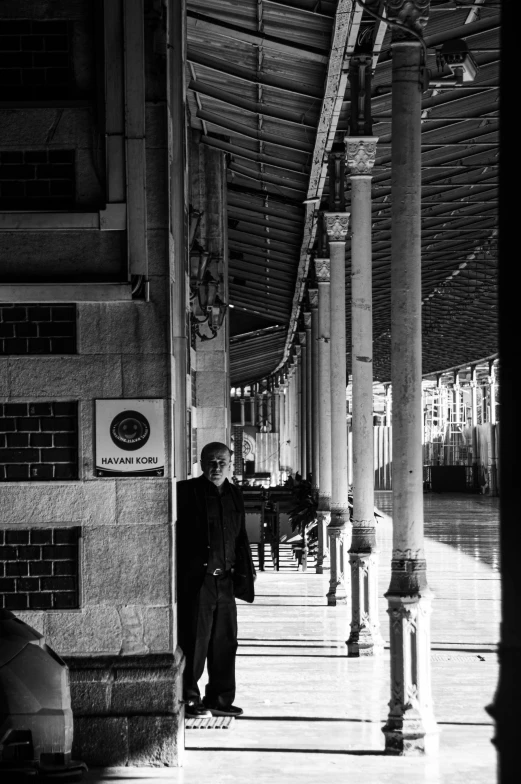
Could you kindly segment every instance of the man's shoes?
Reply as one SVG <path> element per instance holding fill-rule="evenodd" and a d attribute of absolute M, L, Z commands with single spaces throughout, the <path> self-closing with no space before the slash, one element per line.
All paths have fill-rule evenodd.
<path fill-rule="evenodd" d="M 219 706 L 215 706 L 211 704 L 205 705 L 207 707 L 213 716 L 221 716 L 238 717 L 243 714 L 243 709 L 239 707 L 232 705 L 226 708 Z"/>
<path fill-rule="evenodd" d="M 188 700 L 185 704 L 185 716 L 192 718 L 206 718 L 212 716 L 211 711 L 201 702 L 197 702 L 194 700 Z"/>

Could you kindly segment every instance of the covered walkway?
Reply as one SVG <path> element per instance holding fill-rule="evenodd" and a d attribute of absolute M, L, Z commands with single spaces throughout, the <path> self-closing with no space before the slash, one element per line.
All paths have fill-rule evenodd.
<path fill-rule="evenodd" d="M 378 522 L 380 622 L 386 645 L 383 657 L 347 659 L 345 641 L 348 636 L 350 606 L 326 607 L 327 575 L 263 572 L 258 577 L 256 603 L 239 607 L 238 703 L 246 714 L 228 730 L 187 730 L 184 769 L 174 770 L 127 769 L 102 775 L 92 770 L 89 781 L 168 781 L 185 784 L 207 781 L 217 784 L 284 782 L 344 784 L 348 775 L 356 776 L 357 784 L 424 784 L 488 784 L 495 779 L 496 755 L 491 740 L 494 726 L 484 707 L 491 702 L 497 681 L 496 645 L 499 638 L 498 498 L 452 494 L 426 494 L 425 501 L 426 549 L 429 583 L 435 593 L 432 620 L 432 675 L 435 712 L 440 731 L 440 755 L 415 758 L 383 756 L 384 738 L 381 729 L 386 719 L 389 694 L 389 637 L 384 594 L 390 581 L 391 521 L 389 516 Z M 377 506 L 388 515 L 392 514 L 392 493 L 376 493 Z"/>

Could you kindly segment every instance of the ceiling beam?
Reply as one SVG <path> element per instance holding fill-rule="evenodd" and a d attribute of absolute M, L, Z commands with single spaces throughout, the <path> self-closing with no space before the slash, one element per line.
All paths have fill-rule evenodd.
<path fill-rule="evenodd" d="M 288 110 L 281 108 L 274 108 L 265 103 L 260 103 L 246 99 L 222 89 L 214 87 L 192 79 L 188 84 L 188 88 L 199 95 L 207 96 L 231 106 L 243 109 L 246 111 L 283 122 L 291 123 L 314 131 L 316 127 L 312 124 L 307 124 L 303 121 L 304 115 Z"/>
<path fill-rule="evenodd" d="M 312 99 L 322 99 L 322 89 L 306 83 L 296 82 L 281 76 L 255 72 L 231 62 L 218 59 L 196 51 L 193 47 L 188 46 L 188 62 L 222 74 L 234 77 L 255 86 L 263 86 Z"/>
<path fill-rule="evenodd" d="M 303 60 L 325 65 L 328 61 L 328 54 L 315 47 L 305 47 L 301 45 L 295 45 L 288 43 L 288 39 L 284 40 L 261 32 L 253 32 L 239 26 L 228 23 L 195 11 L 187 10 L 187 17 L 188 25 L 191 30 L 212 36 L 216 35 L 226 38 L 247 43 L 255 47 L 260 47 L 273 50 L 284 55 L 289 55 L 296 59 Z"/>
<path fill-rule="evenodd" d="M 267 183 L 267 184 L 276 185 L 295 192 L 300 193 L 305 196 L 307 182 L 303 182 L 300 188 L 293 180 L 262 171 L 257 172 L 234 162 L 231 162 L 228 167 L 228 170 L 236 173 L 249 179 L 253 179 L 262 184 Z"/>
<path fill-rule="evenodd" d="M 228 186 L 228 203 L 234 206 L 253 211 L 269 216 L 277 217 L 283 220 L 293 222 L 301 227 L 304 208 L 302 202 L 290 203 L 285 199 L 279 199 L 274 195 L 256 191 L 229 183 Z M 244 201 L 240 196 L 246 196 L 251 197 L 254 201 L 254 205 Z M 270 202 L 276 202 L 278 208 L 272 209 L 269 205 Z M 301 215 L 295 214 L 300 211 Z"/>
<path fill-rule="evenodd" d="M 313 147 L 310 143 L 302 141 L 297 141 L 286 136 L 258 130 L 238 122 L 206 110 L 198 109 L 195 115 L 201 120 L 207 122 L 241 136 L 254 139 L 272 144 L 282 148 L 286 148 L 296 150 L 300 152 L 312 152 Z"/>
<path fill-rule="evenodd" d="M 213 137 L 202 135 L 201 140 L 202 143 L 229 153 L 232 155 L 254 161 L 260 164 L 268 165 L 290 171 L 306 174 L 307 165 L 253 151 L 235 144 L 228 143 Z"/>

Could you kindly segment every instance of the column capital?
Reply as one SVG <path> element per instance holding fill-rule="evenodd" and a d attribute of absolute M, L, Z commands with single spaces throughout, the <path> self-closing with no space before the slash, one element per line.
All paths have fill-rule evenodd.
<path fill-rule="evenodd" d="M 315 267 L 317 278 L 319 283 L 330 283 L 330 258 L 315 258 Z"/>
<path fill-rule="evenodd" d="M 378 137 L 361 136 L 350 136 L 345 138 L 347 164 L 350 169 L 351 176 L 355 175 L 370 175 L 375 162 Z"/>
<path fill-rule="evenodd" d="M 306 330 L 311 329 L 311 312 L 307 312 L 303 313 L 303 319 Z"/>
<path fill-rule="evenodd" d="M 323 212 L 328 239 L 329 242 L 345 242 L 348 234 L 350 213 L 346 212 Z"/>
<path fill-rule="evenodd" d="M 306 346 L 306 332 L 304 331 L 299 331 L 298 334 L 299 336 L 300 346 Z"/>
<path fill-rule="evenodd" d="M 313 289 L 308 289 L 308 294 L 310 306 L 312 310 L 318 308 L 318 289 L 316 288 L 311 288 Z"/>
<path fill-rule="evenodd" d="M 390 22 L 396 22 L 404 28 L 403 32 L 395 28 L 393 31 L 393 38 L 399 39 L 409 37 L 407 28 L 411 29 L 413 33 L 422 34 L 423 29 L 427 24 L 429 16 L 430 4 L 430 0 L 384 0 L 384 4 L 387 17 Z"/>
<path fill-rule="evenodd" d="M 301 353 L 301 347 L 300 345 L 296 345 L 295 348 L 295 356 L 296 360 L 300 359 Z"/>

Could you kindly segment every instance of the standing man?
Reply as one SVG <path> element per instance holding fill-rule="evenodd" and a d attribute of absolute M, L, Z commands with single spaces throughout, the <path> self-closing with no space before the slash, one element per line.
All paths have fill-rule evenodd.
<path fill-rule="evenodd" d="M 243 709 L 233 705 L 235 694 L 235 661 L 237 646 L 237 624 L 236 597 L 249 602 L 253 602 L 255 573 L 245 527 L 245 513 L 241 492 L 227 480 L 231 466 L 231 452 L 227 445 L 214 441 L 204 447 L 201 454 L 202 476 L 177 483 L 177 558 L 179 633 L 179 642 L 186 659 L 183 680 L 185 711 L 188 716 L 240 716 Z M 201 698 L 198 683 L 207 662 L 208 681 L 203 702 Z"/>

